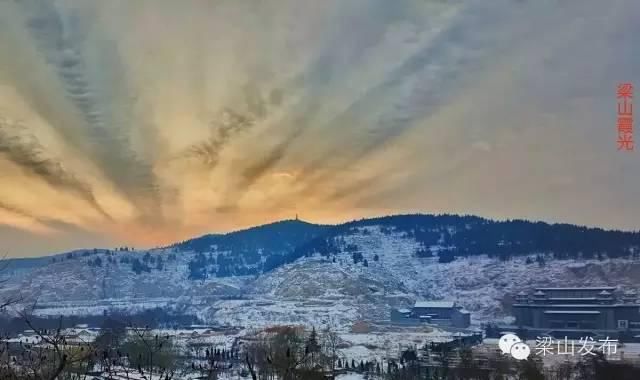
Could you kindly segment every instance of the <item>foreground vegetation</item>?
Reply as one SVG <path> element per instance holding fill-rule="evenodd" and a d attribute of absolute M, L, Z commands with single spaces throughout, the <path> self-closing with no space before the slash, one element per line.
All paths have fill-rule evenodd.
<path fill-rule="evenodd" d="M 319 331 L 290 326 L 275 327 L 255 332 L 235 341 L 231 347 L 218 347 L 202 343 L 179 346 L 171 336 L 158 334 L 148 327 L 134 327 L 113 319 L 106 320 L 97 338 L 85 342 L 65 336 L 64 329 L 38 329 L 25 315 L 24 324 L 35 332 L 27 341 L 3 339 L 0 349 L 0 380 L 43 380 L 136 379 L 157 380 L 190 379 L 216 380 L 222 376 L 258 380 L 308 380 L 333 379 L 342 374 L 351 372 L 362 374 L 362 378 L 374 380 L 462 379 L 501 380 L 546 380 L 603 379 L 634 380 L 640 379 L 640 368 L 627 363 L 609 361 L 600 354 L 575 363 L 562 363 L 550 368 L 543 368 L 540 362 L 533 359 L 521 362 L 496 354 L 481 354 L 467 346 L 454 347 L 448 344 L 429 344 L 416 350 L 407 348 L 395 358 L 379 361 L 359 361 L 344 356 L 341 352 L 343 343 L 338 334 L 329 329 Z"/>

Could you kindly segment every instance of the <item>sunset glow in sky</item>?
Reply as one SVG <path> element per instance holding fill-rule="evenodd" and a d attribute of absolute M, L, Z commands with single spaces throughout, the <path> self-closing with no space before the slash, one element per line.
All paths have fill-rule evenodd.
<path fill-rule="evenodd" d="M 82 247 L 132 245 L 146 248 L 205 233 L 226 231 L 299 215 L 307 221 L 332 223 L 366 216 L 411 212 L 475 214 L 495 218 L 525 218 L 636 230 L 640 228 L 640 152 L 617 152 L 615 87 L 621 82 L 634 82 L 640 94 L 640 0 L 276 0 L 270 1 L 204 0 L 0 0 L 0 251 L 10 256 L 34 256 Z"/>

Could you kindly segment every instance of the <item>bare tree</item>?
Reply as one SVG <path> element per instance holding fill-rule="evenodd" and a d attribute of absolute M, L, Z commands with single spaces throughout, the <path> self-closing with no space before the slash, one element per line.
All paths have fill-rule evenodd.
<path fill-rule="evenodd" d="M 168 335 L 164 336 L 157 334 L 153 334 L 149 327 L 139 328 L 133 326 L 129 327 L 132 333 L 125 345 L 124 349 L 128 353 L 131 365 L 136 368 L 143 379 L 151 379 L 156 376 L 162 379 L 170 380 L 175 376 L 176 372 L 174 364 L 175 358 L 173 350 L 172 340 Z"/>
<path fill-rule="evenodd" d="M 322 331 L 322 348 L 325 365 L 329 372 L 332 379 L 335 378 L 336 365 L 339 359 L 344 359 L 344 357 L 339 350 L 339 346 L 341 341 L 339 336 L 329 325 Z"/>
<path fill-rule="evenodd" d="M 256 339 L 245 348 L 245 362 L 252 379 L 310 380 L 320 379 L 325 380 L 325 369 L 323 365 L 326 361 L 323 357 L 323 348 L 317 340 L 317 336 L 312 332 L 308 335 L 300 328 L 283 326 L 271 329 Z"/>
<path fill-rule="evenodd" d="M 216 380 L 221 373 L 231 368 L 233 363 L 236 358 L 234 350 L 226 351 L 223 349 L 218 349 L 212 346 L 203 347 L 199 345 L 195 345 L 191 350 L 191 355 L 196 361 L 192 362 L 192 370 L 200 372 L 203 380 Z"/>
<path fill-rule="evenodd" d="M 33 332 L 33 336 L 13 341 L 5 340 L 2 356 L 6 359 L 0 369 L 0 378 L 10 380 L 53 380 L 57 379 L 80 380 L 86 379 L 88 374 L 93 368 L 95 353 L 90 343 L 79 341 L 69 342 L 62 329 L 62 320 L 60 320 L 58 328 L 52 330 L 40 329 L 33 325 L 31 317 L 24 312 L 21 316 L 26 324 Z"/>

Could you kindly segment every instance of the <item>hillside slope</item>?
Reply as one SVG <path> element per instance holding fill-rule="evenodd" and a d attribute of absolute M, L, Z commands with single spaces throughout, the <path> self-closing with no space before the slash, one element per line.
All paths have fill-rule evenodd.
<path fill-rule="evenodd" d="M 11 277 L 3 292 L 21 293 L 26 303 L 37 301 L 43 313 L 73 313 L 100 314 L 109 309 L 140 309 L 156 306 L 168 306 L 198 315 L 207 320 L 231 323 L 247 323 L 339 320 L 341 324 L 357 319 L 384 320 L 391 307 L 407 306 L 416 299 L 453 299 L 473 312 L 476 321 L 509 315 L 509 299 L 515 293 L 535 286 L 603 284 L 640 287 L 640 234 L 518 221 L 496 222 L 476 217 L 409 215 L 362 220 L 336 226 L 319 226 L 299 221 L 285 221 L 225 235 L 208 235 L 163 248 L 145 251 L 84 250 L 54 257 L 47 264 Z"/>

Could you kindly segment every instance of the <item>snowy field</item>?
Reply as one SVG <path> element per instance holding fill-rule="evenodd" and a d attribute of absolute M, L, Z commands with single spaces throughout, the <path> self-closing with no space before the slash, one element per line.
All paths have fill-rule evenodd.
<path fill-rule="evenodd" d="M 336 378 L 338 380 L 363 380 L 365 379 L 364 375 L 360 374 L 351 373 L 349 374 L 338 375 Z"/>

